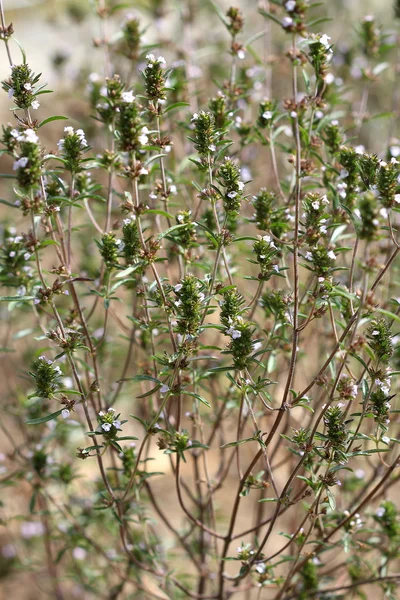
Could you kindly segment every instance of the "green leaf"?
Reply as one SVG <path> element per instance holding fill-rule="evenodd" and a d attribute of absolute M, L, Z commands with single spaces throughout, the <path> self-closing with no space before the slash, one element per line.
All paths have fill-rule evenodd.
<path fill-rule="evenodd" d="M 233 442 L 228 443 L 221 446 L 220 448 L 223 449 L 231 447 L 235 447 L 252 441 L 258 441 L 253 437 L 249 438 L 247 438 Z"/>
<path fill-rule="evenodd" d="M 18 207 L 14 204 L 3 199 L 0 199 L 0 203 L 13 208 L 20 208 Z"/>
<path fill-rule="evenodd" d="M 192 396 L 201 402 L 209 408 L 211 408 L 211 406 L 209 402 L 203 397 L 196 393 L 184 390 L 183 390 L 180 392 L 184 395 Z"/>
<path fill-rule="evenodd" d="M 335 497 L 331 490 L 328 488 L 326 488 L 326 491 L 328 499 L 329 505 L 332 511 L 334 511 L 336 507 L 336 502 Z"/>
<path fill-rule="evenodd" d="M 190 106 L 190 104 L 186 102 L 177 102 L 173 104 L 172 104 L 165 109 L 163 114 L 165 114 L 177 108 Z"/>
<path fill-rule="evenodd" d="M 48 123 L 57 120 L 68 120 L 68 117 L 60 115 L 56 115 L 58 116 L 53 116 L 46 119 L 41 122 L 38 127 L 39 128 Z"/>
<path fill-rule="evenodd" d="M 0 296 L 0 301 L 10 302 L 29 301 L 34 299 L 34 296 Z"/>
<path fill-rule="evenodd" d="M 157 239 L 160 240 L 168 235 L 174 231 L 177 230 L 187 227 L 187 224 L 179 224 L 169 228 L 159 235 Z"/>
<path fill-rule="evenodd" d="M 49 415 L 48 415 L 34 419 L 33 419 L 26 421 L 27 426 L 28 425 L 34 425 L 44 423 L 53 420 L 59 416 L 62 412 L 65 409 L 61 409 Z"/>

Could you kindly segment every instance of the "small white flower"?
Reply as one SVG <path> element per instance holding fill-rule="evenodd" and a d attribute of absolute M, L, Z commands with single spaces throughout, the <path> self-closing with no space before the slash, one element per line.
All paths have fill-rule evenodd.
<path fill-rule="evenodd" d="M 168 386 L 169 385 L 163 384 L 160 389 L 160 393 L 163 394 L 167 393 L 170 389 Z"/>
<path fill-rule="evenodd" d="M 27 164 L 29 159 L 26 157 L 22 157 L 13 163 L 13 170 L 16 170 L 20 168 L 25 168 L 25 167 Z"/>
<path fill-rule="evenodd" d="M 391 146 L 390 148 L 390 152 L 392 156 L 397 158 L 398 157 L 400 156 L 400 146 L 396 146 Z"/>
<path fill-rule="evenodd" d="M 157 62 L 160 64 L 166 64 L 166 61 L 164 57 L 162 56 L 160 56 L 157 58 Z"/>
<path fill-rule="evenodd" d="M 286 16 L 282 19 L 281 23 L 283 27 L 284 28 L 288 28 L 292 26 L 294 22 L 292 18 L 287 16 Z"/>
<path fill-rule="evenodd" d="M 298 116 L 296 111 L 292 111 L 290 114 L 291 117 L 295 119 L 298 117 L 296 116 Z"/>
<path fill-rule="evenodd" d="M 178 284 L 174 286 L 174 290 L 175 292 L 179 292 L 182 289 L 183 285 L 184 284 Z"/>
<path fill-rule="evenodd" d="M 237 192 L 233 191 L 232 191 L 228 193 L 227 192 L 227 196 L 232 199 L 236 197 L 237 196 Z"/>
<path fill-rule="evenodd" d="M 37 110 L 40 106 L 40 103 L 36 100 L 34 100 L 31 105 L 31 107 L 33 110 Z"/>
<path fill-rule="evenodd" d="M 296 6 L 296 0 L 288 0 L 285 4 L 285 8 L 288 12 L 292 12 L 295 10 Z"/>
<path fill-rule="evenodd" d="M 319 38 L 319 42 L 324 46 L 326 47 L 324 48 L 329 48 L 330 44 L 329 45 L 329 41 L 331 38 L 325 34 Z"/>
<path fill-rule="evenodd" d="M 371 334 L 371 335 L 375 336 L 379 335 L 379 331 L 377 330 L 373 330 Z M 380 380 L 376 380 L 376 381 L 379 386 L 378 382 L 381 383 L 381 381 Z"/>
<path fill-rule="evenodd" d="M 87 551 L 83 548 L 79 547 L 75 547 L 72 551 L 72 556 L 77 560 L 83 560 L 85 559 L 87 555 Z"/>
<path fill-rule="evenodd" d="M 154 61 L 155 59 L 155 58 L 154 54 L 151 54 L 151 53 L 147 55 L 146 56 L 145 58 L 149 61 Z"/>
<path fill-rule="evenodd" d="M 123 101 L 126 103 L 132 103 L 135 99 L 135 97 L 132 91 L 124 91 L 121 96 Z"/>
<path fill-rule="evenodd" d="M 395 194 L 394 199 L 397 204 L 399 204 L 400 202 L 400 194 Z"/>
<path fill-rule="evenodd" d="M 193 121 L 197 120 L 199 116 L 198 113 L 194 113 L 192 117 L 191 121 Z"/>
<path fill-rule="evenodd" d="M 376 513 L 375 511 L 376 516 L 381 517 L 385 514 L 386 511 L 384 507 L 379 507 L 376 511 Z"/>
<path fill-rule="evenodd" d="M 148 174 L 148 170 L 146 168 L 142 167 L 139 172 L 139 175 L 146 175 Z"/>
<path fill-rule="evenodd" d="M 313 260 L 313 256 L 311 252 L 307 251 L 309 252 L 306 252 L 305 257 L 306 260 L 311 261 Z"/>
<path fill-rule="evenodd" d="M 361 155 L 364 154 L 365 150 L 365 147 L 363 145 L 359 145 L 354 148 L 354 149 L 356 153 L 357 154 Z"/>
<path fill-rule="evenodd" d="M 215 152 L 216 150 L 216 146 L 213 144 L 212 144 L 208 146 L 208 148 L 211 152 Z"/>
<path fill-rule="evenodd" d="M 324 77 L 324 81 L 329 85 L 331 85 L 335 80 L 335 76 L 331 73 L 327 73 Z"/>
<path fill-rule="evenodd" d="M 67 419 L 69 417 L 70 413 L 71 412 L 67 409 L 63 409 L 61 414 L 63 419 Z"/>
<path fill-rule="evenodd" d="M 138 138 L 139 143 L 144 146 L 145 145 L 148 143 L 148 136 L 146 134 L 142 133 Z"/>
<path fill-rule="evenodd" d="M 32 90 L 32 85 L 29 83 L 25 83 L 24 86 L 23 86 L 25 90 L 30 91 Z"/>
<path fill-rule="evenodd" d="M 317 210 L 320 208 L 320 204 L 319 201 L 316 201 L 312 202 L 312 207 L 316 210 Z"/>
<path fill-rule="evenodd" d="M 184 220 L 184 215 L 180 214 L 177 216 L 177 220 L 180 222 L 178 223 L 182 223 Z"/>
<path fill-rule="evenodd" d="M 387 436 L 383 436 L 381 439 L 382 442 L 386 444 L 389 444 L 390 442 L 390 438 Z"/>
<path fill-rule="evenodd" d="M 333 251 L 332 250 L 328 252 L 327 255 L 330 259 L 335 260 L 337 259 L 337 257 Z"/>
<path fill-rule="evenodd" d="M 175 186 L 174 184 L 170 186 L 169 190 L 172 195 L 176 195 L 177 193 L 177 189 L 176 184 Z"/>
<path fill-rule="evenodd" d="M 114 420 L 112 424 L 116 429 L 120 429 L 121 425 L 121 421 L 117 420 Z"/>
<path fill-rule="evenodd" d="M 239 191 L 242 191 L 243 190 L 245 185 L 244 182 L 240 181 L 238 181 L 237 184 Z"/>
<path fill-rule="evenodd" d="M 325 195 L 321 198 L 321 202 L 325 205 L 329 205 L 329 201 L 326 195 Z"/>
<path fill-rule="evenodd" d="M 262 115 L 262 116 L 265 120 L 269 120 L 272 119 L 273 115 L 274 114 L 270 111 L 265 111 Z"/>
<path fill-rule="evenodd" d="M 14 94 L 14 90 L 13 88 L 9 88 L 8 93 L 8 98 L 10 99 L 12 98 Z"/>
<path fill-rule="evenodd" d="M 104 431 L 109 432 L 111 429 L 112 425 L 109 423 L 103 423 L 101 426 Z"/>
<path fill-rule="evenodd" d="M 232 327 L 230 327 L 230 328 L 226 330 L 226 334 L 230 336 L 231 336 L 232 339 L 238 339 L 241 337 L 241 333 L 239 330 L 235 329 Z"/>
<path fill-rule="evenodd" d="M 241 60 L 245 59 L 245 51 L 242 49 L 240 49 L 237 53 L 238 58 Z"/>
<path fill-rule="evenodd" d="M 365 475 L 365 471 L 362 469 L 356 469 L 354 473 L 356 478 L 359 479 L 363 479 Z"/>
<path fill-rule="evenodd" d="M 325 234 L 327 233 L 327 229 L 326 226 L 321 226 L 320 228 L 320 232 L 321 234 Z"/>

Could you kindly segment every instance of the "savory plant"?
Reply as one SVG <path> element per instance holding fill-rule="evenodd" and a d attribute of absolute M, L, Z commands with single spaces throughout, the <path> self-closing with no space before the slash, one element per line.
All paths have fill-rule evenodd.
<path fill-rule="evenodd" d="M 214 2 L 205 8 L 213 30 L 224 25 L 226 61 L 220 47 L 201 73 L 192 31 L 203 17 L 195 2 L 182 7 L 182 46 L 172 38 L 149 44 L 141 19 L 113 1 L 94 1 L 102 35 L 94 43 L 103 51 L 104 75 L 82 72 L 73 92 L 85 98 L 82 113 L 64 127 L 65 116 L 43 115 L 42 95 L 49 92 L 41 74 L 34 73 L 24 52 L 14 45 L 14 32 L 0 0 L 1 34 L 11 71 L 1 85 L 9 100 L 12 122 L 3 124 L 1 139 L 5 186 L 0 272 L 4 326 L 4 396 L 0 425 L 4 440 L 0 481 L 3 491 L 0 573 L 8 577 L 41 571 L 37 597 L 70 598 L 252 599 L 369 598 L 380 589 L 382 597 L 394 600 L 399 579 L 400 520 L 396 499 L 400 459 L 396 397 L 400 360 L 398 278 L 400 187 L 400 141 L 396 139 L 399 33 L 385 32 L 372 15 L 365 15 L 345 49 L 324 33 L 326 7 L 303 0 L 269 1 L 258 7 L 220 9 Z M 372 115 L 375 94 L 388 72 L 392 109 Z M 361 140 L 374 115 L 390 131 L 364 147 Z M 150 2 L 153 18 L 165 17 L 172 2 Z M 253 30 L 246 42 L 246 21 L 255 22 L 263 18 L 262 31 Z M 24 495 L 23 506 L 13 506 L 15 490 Z M 43 141 L 60 136 L 56 149 Z M 400 4 L 395 2 L 393 20 L 400 18 Z M 84 18 L 75 4 L 74 18 Z"/>

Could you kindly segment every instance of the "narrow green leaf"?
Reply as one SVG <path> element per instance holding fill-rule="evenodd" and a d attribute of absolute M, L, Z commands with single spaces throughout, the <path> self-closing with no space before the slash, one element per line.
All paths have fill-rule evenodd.
<path fill-rule="evenodd" d="M 34 419 L 33 419 L 26 421 L 27 426 L 28 425 L 34 425 L 44 423 L 53 420 L 59 416 L 62 413 L 63 409 L 61 409 L 49 415 L 48 415 Z"/>

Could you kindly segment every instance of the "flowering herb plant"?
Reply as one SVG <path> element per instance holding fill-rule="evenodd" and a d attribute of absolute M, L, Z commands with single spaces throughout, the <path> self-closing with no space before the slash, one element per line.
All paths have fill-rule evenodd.
<path fill-rule="evenodd" d="M 400 143 L 395 137 L 398 86 L 392 77 L 393 110 L 379 115 L 391 133 L 384 142 L 368 135 L 377 88 L 387 73 L 398 73 L 399 32 L 385 32 L 374 17 L 367 14 L 357 26 L 351 46 L 343 48 L 322 30 L 325 7 L 302 0 L 269 0 L 256 7 L 222 9 L 212 2 L 204 10 L 219 18 L 223 33 L 219 50 L 202 72 L 195 60 L 202 54 L 191 34 L 200 16 L 196 2 L 182 8 L 183 48 L 171 41 L 149 42 L 142 20 L 112 1 L 93 1 L 101 29 L 94 45 L 102 51 L 105 75 L 80 73 L 81 112 L 72 119 L 44 114 L 47 87 L 14 45 L 14 33 L 0 0 L 1 36 L 11 71 L 1 84 L 12 113 L 1 134 L 5 179 L 0 271 L 5 371 L 17 370 L 5 386 L 0 425 L 3 435 L 0 480 L 3 490 L 0 574 L 7 578 L 23 572 L 37 584 L 37 597 L 69 598 L 252 599 L 368 598 L 378 588 L 384 598 L 395 600 L 399 573 L 400 519 L 396 502 L 400 466 L 397 396 L 400 361 L 398 278 L 400 187 Z M 150 2 L 153 17 L 167 16 L 169 2 Z M 263 29 L 247 38 L 247 24 L 263 18 Z M 45 573 L 46 592 L 35 578 L 37 569 Z M 396 2 L 394 18 L 400 18 L 400 4 Z M 13 505 L 15 489 L 23 500 Z M 283 53 L 278 65 L 272 50 Z"/>

